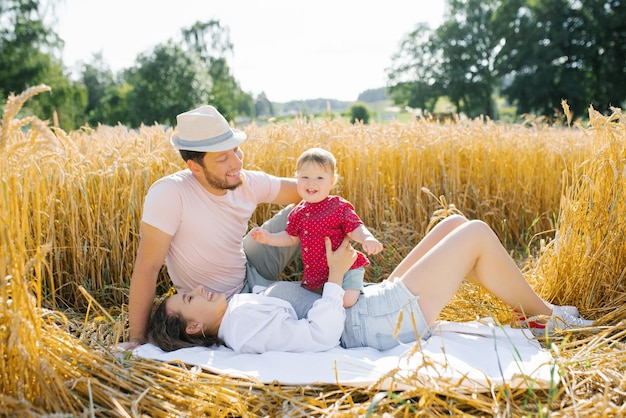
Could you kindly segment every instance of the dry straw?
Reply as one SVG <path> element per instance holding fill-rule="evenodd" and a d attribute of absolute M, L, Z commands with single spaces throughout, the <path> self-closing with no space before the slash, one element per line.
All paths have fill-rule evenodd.
<path fill-rule="evenodd" d="M 385 244 L 385 253 L 374 257 L 366 279 L 379 282 L 440 217 L 459 212 L 488 221 L 520 264 L 532 285 L 550 301 L 580 305 L 584 314 L 598 320 L 600 326 L 588 331 L 560 333 L 545 346 L 552 352 L 562 380 L 551 390 L 494 387 L 490 393 L 466 393 L 445 382 L 404 381 L 414 388 L 400 392 L 380 392 L 377 387 L 351 388 L 329 385 L 292 386 L 270 385 L 219 376 L 185 365 L 133 359 L 115 352 L 115 345 L 126 337 L 127 290 L 137 245 L 143 198 L 153 181 L 184 166 L 167 140 L 171 132 L 157 125 L 130 130 L 122 126 L 86 128 L 66 133 L 32 116 L 20 116 L 24 102 L 50 89 L 42 85 L 7 99 L 0 129 L 0 279 L 0 389 L 1 416 L 209 416 L 447 416 L 552 416 L 623 415 L 626 389 L 624 338 L 624 276 L 626 269 L 624 186 L 626 182 L 625 123 L 619 108 L 607 117 L 590 108 L 590 126 L 568 127 L 572 118 L 565 105 L 568 126 L 548 126 L 533 120 L 517 125 L 501 125 L 485 119 L 441 124 L 424 121 L 364 125 L 302 118 L 286 123 L 246 127 L 250 140 L 244 144 L 246 166 L 290 177 L 298 154 L 310 146 L 322 146 L 336 153 L 341 180 L 336 192 L 353 202 L 366 223 Z M 445 319 L 467 320 L 491 315 L 504 323 L 510 319 L 509 310 L 481 290 L 467 284 L 442 314 Z M 252 223 L 262 223 L 277 207 L 260 207 Z M 160 281 L 160 294 L 169 289 L 165 270 Z"/>

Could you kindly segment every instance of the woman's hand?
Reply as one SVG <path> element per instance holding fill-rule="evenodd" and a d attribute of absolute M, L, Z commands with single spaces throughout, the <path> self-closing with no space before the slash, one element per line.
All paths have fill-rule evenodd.
<path fill-rule="evenodd" d="M 343 277 L 355 261 L 357 257 L 357 253 L 351 245 L 349 239 L 345 237 L 340 246 L 334 251 L 332 251 L 332 245 L 330 239 L 326 237 L 325 242 L 327 261 L 329 269 L 329 276 L 328 281 L 335 283 L 341 286 L 343 281 Z"/>
<path fill-rule="evenodd" d="M 117 348 L 121 351 L 125 352 L 131 350 L 133 350 L 143 344 L 141 342 L 134 340 L 129 341 L 120 343 L 117 344 Z"/>

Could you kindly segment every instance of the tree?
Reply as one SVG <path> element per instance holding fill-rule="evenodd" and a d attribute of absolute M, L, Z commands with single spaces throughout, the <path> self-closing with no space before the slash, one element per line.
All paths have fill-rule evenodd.
<path fill-rule="evenodd" d="M 441 77 L 439 81 L 443 92 L 455 105 L 458 112 L 463 112 L 472 117 L 484 115 L 494 118 L 495 114 L 495 109 L 492 97 L 496 88 L 497 74 L 494 67 L 495 55 L 502 40 L 493 32 L 492 17 L 497 1 L 493 0 L 449 0 L 450 16 L 436 31 L 436 41 L 435 45 L 441 52 Z"/>
<path fill-rule="evenodd" d="M 365 104 L 357 102 L 351 105 L 349 110 L 350 118 L 350 123 L 354 124 L 355 123 L 360 122 L 364 124 L 368 124 L 369 122 L 370 114 L 369 110 Z"/>
<path fill-rule="evenodd" d="M 132 86 L 127 83 L 123 83 L 119 86 L 115 83 L 105 87 L 101 97 L 96 107 L 89 112 L 88 119 L 89 123 L 94 126 L 100 123 L 102 124 L 115 125 L 119 123 L 126 125 L 130 125 L 130 113 L 127 100 L 128 94 L 132 90 Z"/>
<path fill-rule="evenodd" d="M 0 5 L 0 84 L 0 94 L 5 97 L 12 93 L 18 94 L 32 86 L 46 83 L 52 90 L 51 94 L 41 95 L 34 100 L 28 101 L 24 107 L 24 111 L 33 113 L 43 119 L 51 119 L 56 113 L 60 126 L 67 130 L 72 129 L 83 123 L 82 113 L 85 105 L 85 91 L 80 85 L 71 81 L 64 73 L 62 61 L 54 56 L 62 46 L 62 42 L 53 30 L 45 24 L 41 3 L 35 0 L 1 0 Z M 47 1 L 50 7 L 54 7 L 55 1 Z"/>
<path fill-rule="evenodd" d="M 156 46 L 153 51 L 139 55 L 136 66 L 125 71 L 124 78 L 132 87 L 126 97 L 129 112 L 128 121 L 132 126 L 138 126 L 142 124 L 152 124 L 156 122 L 168 125 L 175 126 L 175 116 L 194 107 L 211 102 L 212 80 L 201 59 L 195 51 L 185 51 L 171 40 L 165 44 Z"/>
<path fill-rule="evenodd" d="M 223 58 L 227 55 L 233 53 L 233 46 L 230 40 L 230 32 L 228 28 L 223 28 L 218 20 L 211 20 L 207 22 L 198 21 L 189 28 L 182 29 L 182 34 L 184 43 L 196 52 L 203 61 L 207 63 L 216 58 Z"/>
<path fill-rule="evenodd" d="M 89 91 L 89 121 L 94 124 L 98 122 L 113 124 L 121 123 L 136 127 L 142 124 L 160 123 L 173 126 L 176 122 L 175 115 L 202 104 L 211 103 L 228 119 L 233 120 L 239 115 L 254 115 L 253 97 L 243 92 L 231 73 L 225 57 L 232 49 L 227 28 L 222 28 L 217 20 L 206 22 L 197 22 L 188 29 L 182 29 L 182 41 L 169 40 L 139 55 L 134 66 L 123 71 L 115 78 L 97 54 L 92 63 L 83 66 L 82 78 Z"/>
<path fill-rule="evenodd" d="M 69 131 L 77 128 L 85 123 L 85 116 L 84 112 L 87 102 L 87 91 L 83 85 L 71 80 L 64 74 L 62 65 L 54 60 L 49 56 L 41 54 L 39 58 L 48 64 L 42 67 L 42 71 L 37 74 L 31 81 L 32 85 L 45 84 L 51 88 L 50 94 L 42 95 L 37 96 L 36 100 L 29 101 L 24 107 L 42 119 L 52 119 L 56 117 L 60 127 L 66 131 Z"/>
<path fill-rule="evenodd" d="M 495 112 L 492 97 L 497 85 L 497 78 L 494 70 L 495 52 L 501 40 L 493 34 L 491 23 L 491 15 L 496 4 L 494 0 L 487 1 L 473 0 L 449 0 L 449 15 L 445 22 L 433 32 L 426 24 L 422 23 L 402 41 L 400 50 L 393 58 L 393 68 L 388 71 L 391 94 L 396 104 L 403 104 L 429 112 L 433 112 L 438 99 L 446 95 L 459 112 L 463 112 L 471 116 L 486 115 L 494 118 Z"/>
<path fill-rule="evenodd" d="M 446 96 L 454 103 L 457 109 L 473 116 L 480 114 L 495 116 L 492 97 L 496 94 L 501 94 L 517 107 L 519 113 L 536 113 L 550 117 L 561 110 L 561 100 L 566 99 L 575 114 L 585 112 L 590 104 L 601 109 L 610 106 L 623 106 L 626 95 L 626 35 L 626 2 L 619 0 L 448 0 L 449 11 L 443 24 L 432 32 L 422 23 L 403 40 L 400 51 L 394 57 L 393 67 L 388 71 L 389 89 L 395 103 L 431 111 L 439 97 Z"/>
<path fill-rule="evenodd" d="M 9 93 L 18 94 L 33 84 L 33 79 L 48 71 L 51 59 L 46 59 L 46 55 L 43 51 L 50 50 L 59 46 L 59 40 L 53 32 L 45 25 L 40 10 L 40 5 L 38 1 L 4 0 L 0 4 L 0 57 L 0 91 L 5 98 Z"/>
<path fill-rule="evenodd" d="M 400 48 L 392 57 L 392 64 L 387 70 L 389 92 L 394 103 L 433 112 L 438 98 L 444 94 L 440 84 L 443 78 L 440 53 L 432 32 L 426 24 L 420 24 L 401 41 Z"/>
<path fill-rule="evenodd" d="M 570 8 L 567 0 L 544 0 L 536 2 L 503 3 L 499 16 L 498 29 L 502 35 L 506 31 L 506 42 L 499 54 L 497 67 L 501 74 L 513 81 L 502 89 L 503 95 L 516 104 L 520 113 L 536 113 L 551 117 L 561 109 L 561 101 L 566 98 L 575 114 L 588 106 L 582 104 L 589 92 L 583 88 L 585 75 L 581 46 L 576 40 L 581 21 Z"/>
<path fill-rule="evenodd" d="M 209 62 L 209 75 L 212 81 L 212 86 L 210 98 L 213 104 L 218 107 L 224 116 L 228 119 L 233 120 L 240 114 L 240 110 L 250 109 L 252 98 L 248 95 L 250 99 L 245 108 L 239 106 L 247 101 L 246 95 L 241 89 L 238 83 L 230 73 L 230 68 L 224 58 L 212 58 Z"/>
<path fill-rule="evenodd" d="M 234 120 L 238 115 L 245 114 L 250 117 L 254 115 L 253 100 L 249 94 L 244 93 L 235 79 L 231 74 L 226 57 L 233 53 L 233 46 L 230 40 L 230 33 L 228 28 L 223 28 L 217 20 L 211 20 L 207 22 L 197 22 L 189 28 L 181 30 L 186 48 L 197 53 L 200 58 L 207 66 L 212 80 L 211 103 L 228 119 Z"/>
<path fill-rule="evenodd" d="M 578 33 L 584 56 L 586 73 L 585 83 L 588 87 L 590 94 L 589 100 L 595 109 L 606 109 L 610 106 L 624 107 L 626 98 L 626 48 L 626 2 L 622 0 L 586 0 L 578 11 L 582 24 Z"/>
<path fill-rule="evenodd" d="M 256 117 L 264 117 L 266 118 L 275 116 L 274 109 L 272 104 L 269 100 L 264 92 L 261 92 L 254 103 L 254 108 Z"/>
<path fill-rule="evenodd" d="M 611 0 L 587 0 L 583 2 L 571 0 L 552 0 L 528 1 L 517 0 L 503 3 L 496 21 L 501 34 L 507 34 L 506 42 L 499 56 L 497 66 L 501 74 L 512 81 L 502 92 L 505 96 L 517 104 L 519 112 L 534 113 L 550 116 L 561 111 L 561 101 L 565 98 L 574 114 L 586 114 L 589 104 L 598 109 L 606 109 L 611 105 L 621 105 L 626 97 L 626 81 L 624 77 L 626 70 L 626 6 L 623 1 Z"/>
<path fill-rule="evenodd" d="M 101 53 L 93 55 L 91 62 L 83 65 L 81 72 L 81 78 L 82 82 L 86 87 L 88 93 L 87 100 L 87 106 L 85 110 L 87 114 L 87 121 L 92 125 L 96 125 L 99 123 L 115 124 L 119 121 L 110 119 L 104 107 L 108 107 L 106 101 L 115 96 L 114 92 L 116 85 L 113 73 L 104 61 Z"/>

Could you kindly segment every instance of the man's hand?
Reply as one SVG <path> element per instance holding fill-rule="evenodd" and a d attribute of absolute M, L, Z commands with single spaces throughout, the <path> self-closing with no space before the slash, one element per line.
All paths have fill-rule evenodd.
<path fill-rule="evenodd" d="M 337 284 L 341 286 L 343 281 L 343 276 L 350 268 L 357 258 L 357 253 L 351 245 L 350 240 L 346 237 L 335 251 L 332 251 L 332 245 L 330 240 L 327 236 L 324 241 L 325 243 L 326 253 L 329 270 L 329 276 L 328 281 Z"/>

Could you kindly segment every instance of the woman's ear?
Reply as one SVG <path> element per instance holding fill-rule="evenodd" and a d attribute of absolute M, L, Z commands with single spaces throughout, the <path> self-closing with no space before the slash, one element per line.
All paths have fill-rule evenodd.
<path fill-rule="evenodd" d="M 196 321 L 190 321 L 187 325 L 185 331 L 188 335 L 195 335 L 201 333 L 203 325 L 200 323 Z"/>

